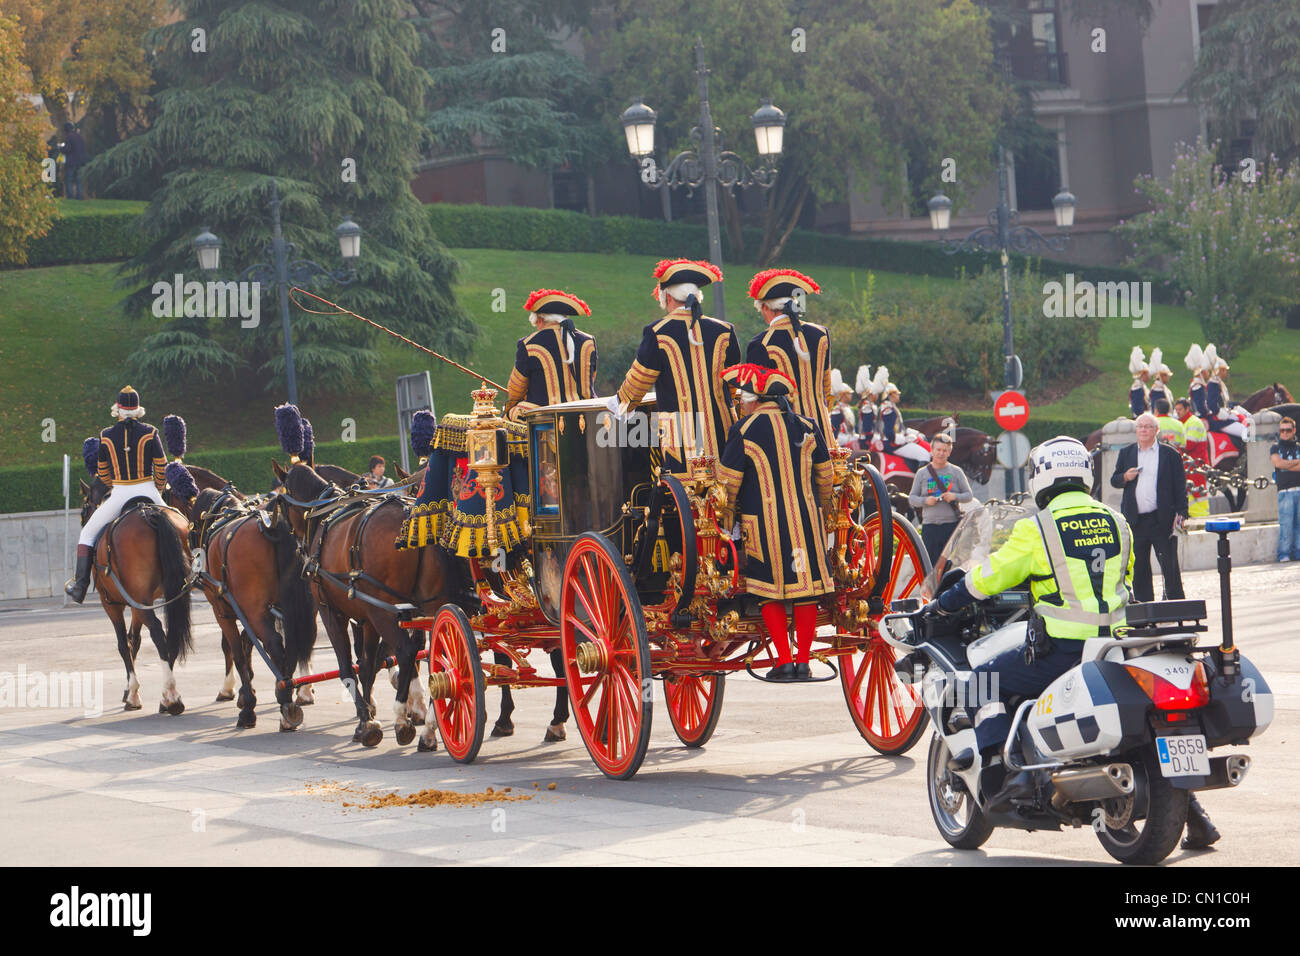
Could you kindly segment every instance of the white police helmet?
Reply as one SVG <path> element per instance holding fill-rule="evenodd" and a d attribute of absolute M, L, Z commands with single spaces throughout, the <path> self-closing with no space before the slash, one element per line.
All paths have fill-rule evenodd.
<path fill-rule="evenodd" d="M 1035 502 L 1040 508 L 1044 507 L 1052 489 L 1067 490 L 1063 486 L 1091 491 L 1093 484 L 1093 473 L 1091 456 L 1081 441 L 1067 436 L 1057 436 L 1041 444 L 1030 453 L 1034 469 L 1030 483 Z"/>

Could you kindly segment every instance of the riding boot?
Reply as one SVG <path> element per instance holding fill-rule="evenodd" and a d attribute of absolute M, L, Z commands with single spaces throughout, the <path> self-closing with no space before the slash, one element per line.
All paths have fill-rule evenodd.
<path fill-rule="evenodd" d="M 93 558 L 93 551 L 90 545 L 78 545 L 74 577 L 65 586 L 65 592 L 76 604 L 81 604 L 84 600 L 89 584 Z"/>
<path fill-rule="evenodd" d="M 1194 794 L 1189 794 L 1188 814 L 1185 834 L 1181 844 L 1182 849 L 1205 849 L 1220 839 L 1220 833 L 1211 821 L 1208 814 L 1199 802 Z"/>

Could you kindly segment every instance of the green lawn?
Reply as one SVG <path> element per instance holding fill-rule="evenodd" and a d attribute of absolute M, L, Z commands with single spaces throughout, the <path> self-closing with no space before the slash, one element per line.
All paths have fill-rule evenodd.
<path fill-rule="evenodd" d="M 0 362 L 6 373 L 0 381 L 0 439 L 9 465 L 55 462 L 64 452 L 75 455 L 83 437 L 109 424 L 108 409 L 124 381 L 123 362 L 137 340 L 155 329 L 154 320 L 126 320 L 118 311 L 113 264 L 93 264 L 0 272 Z M 464 263 L 457 295 L 479 324 L 480 336 L 473 355 L 463 362 L 502 383 L 508 378 L 516 340 L 530 330 L 521 306 L 528 292 L 539 287 L 563 287 L 586 299 L 595 314 L 580 325 L 595 334 L 604 354 L 636 341 L 640 327 L 661 313 L 651 296 L 653 258 L 641 256 L 469 250 L 454 250 Z M 1061 401 L 1034 410 L 1046 416 L 1079 420 L 1081 433 L 1125 410 L 1128 383 L 1127 358 L 1131 345 L 1160 345 L 1180 387 L 1187 381 L 1181 358 L 1200 329 L 1186 309 L 1156 306 L 1150 328 L 1134 331 L 1126 321 L 1110 320 L 1092 362 L 1102 374 Z M 302 405 L 324 441 L 339 439 L 343 418 L 355 419 L 359 442 L 396 432 L 393 386 L 395 376 L 430 368 L 438 411 L 469 411 L 472 379 L 385 337 L 374 391 L 305 398 Z M 275 443 L 271 408 L 284 398 L 277 394 L 231 394 L 228 387 L 196 388 L 181 382 L 144 391 L 144 403 L 153 422 L 174 411 L 187 419 L 196 462 L 203 450 Z M 1300 332 L 1278 329 L 1232 363 L 1233 393 L 1241 397 L 1275 379 L 1300 388 Z M 742 266 L 727 267 L 727 317 L 737 324 L 743 341 L 759 329 L 760 320 L 745 292 L 752 270 Z M 865 283 L 865 273 L 847 268 L 788 263 L 813 275 L 827 289 L 848 293 Z M 878 273 L 877 290 L 906 289 L 955 280 Z M 492 312 L 493 289 L 506 289 L 506 312 Z M 56 442 L 42 442 L 42 420 L 56 421 Z M 871 364 L 889 363 L 889 356 L 867 356 Z M 984 408 L 987 402 L 972 399 L 972 407 Z"/>

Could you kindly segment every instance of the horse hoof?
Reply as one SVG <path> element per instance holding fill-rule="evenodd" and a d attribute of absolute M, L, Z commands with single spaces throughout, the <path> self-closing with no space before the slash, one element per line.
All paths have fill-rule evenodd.
<path fill-rule="evenodd" d="M 398 725 L 395 729 L 395 737 L 398 744 L 403 746 L 407 745 L 415 738 L 416 732 L 414 726 L 410 723 Z"/>
<path fill-rule="evenodd" d="M 567 738 L 563 725 L 560 725 L 558 731 L 555 730 L 549 726 L 543 739 L 545 743 L 565 741 Z"/>
<path fill-rule="evenodd" d="M 185 712 L 185 704 L 180 700 L 178 700 L 165 708 L 166 712 L 167 713 L 172 716 L 178 716 Z"/>
<path fill-rule="evenodd" d="M 235 696 L 233 692 L 219 692 L 215 699 L 215 702 L 226 702 L 234 700 Z"/>
<path fill-rule="evenodd" d="M 237 728 L 242 729 L 253 728 L 256 724 L 256 715 L 251 711 L 246 712 L 241 712 L 237 720 Z"/>
<path fill-rule="evenodd" d="M 289 724 L 288 728 L 281 729 L 295 729 L 303 723 L 304 715 L 301 706 L 296 703 L 291 703 L 285 708 L 284 713 L 285 718 Z"/>
<path fill-rule="evenodd" d="M 167 706 L 161 703 L 159 704 L 158 713 L 160 714 L 164 714 L 168 712 Z"/>
<path fill-rule="evenodd" d="M 493 726 L 490 737 L 508 737 L 514 735 L 514 728 L 512 724 L 502 724 L 499 722 Z"/>
<path fill-rule="evenodd" d="M 124 702 L 124 711 L 135 711 L 143 709 L 141 703 L 132 703 L 129 699 Z"/>
<path fill-rule="evenodd" d="M 418 741 L 417 748 L 418 752 L 435 752 L 438 748 L 436 738 L 427 743 L 425 737 L 421 736 Z"/>
<path fill-rule="evenodd" d="M 378 745 L 381 741 L 383 737 L 383 730 L 377 722 L 372 721 L 366 726 L 361 738 L 361 743 L 368 748 L 372 748 Z"/>
<path fill-rule="evenodd" d="M 284 733 L 291 732 L 296 732 L 298 725 L 291 724 L 287 724 L 281 721 L 278 728 L 280 732 Z"/>

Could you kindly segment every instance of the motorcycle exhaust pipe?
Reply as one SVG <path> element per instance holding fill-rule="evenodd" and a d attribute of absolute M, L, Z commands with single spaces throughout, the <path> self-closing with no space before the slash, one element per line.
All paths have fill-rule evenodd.
<path fill-rule="evenodd" d="M 1236 787 L 1244 780 L 1251 765 L 1251 759 L 1248 755 L 1234 754 L 1210 758 L 1210 772 L 1205 786 L 1196 788 L 1198 790 L 1229 788 Z"/>
<path fill-rule="evenodd" d="M 1103 766 L 1059 771 L 1050 776 L 1054 791 L 1051 801 L 1054 808 L 1061 810 L 1068 804 L 1073 803 L 1099 801 L 1127 795 L 1133 792 L 1134 780 L 1131 766 L 1126 763 L 1113 763 Z"/>

